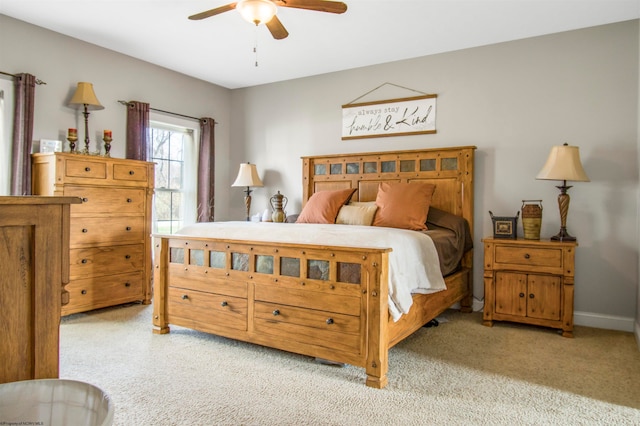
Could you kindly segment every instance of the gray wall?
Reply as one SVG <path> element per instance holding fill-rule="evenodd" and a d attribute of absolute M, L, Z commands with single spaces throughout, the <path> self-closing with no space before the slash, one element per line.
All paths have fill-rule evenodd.
<path fill-rule="evenodd" d="M 638 302 L 638 210 L 640 202 L 638 179 L 639 36 L 638 20 L 512 42 L 232 91 L 0 15 L 0 71 L 29 72 L 48 83 L 37 88 L 35 139 L 63 139 L 67 127 L 83 127 L 82 115 L 67 105 L 77 81 L 91 81 L 105 109 L 90 114 L 92 144 L 103 129 L 110 128 L 114 133 L 113 156 L 124 157 L 125 110 L 116 100 L 142 100 L 154 107 L 195 116 L 213 116 L 216 120 L 216 219 L 243 219 L 242 189 L 230 187 L 241 161 L 255 161 L 267 187 L 254 190 L 253 213 L 267 209 L 269 198 L 279 190 L 289 198 L 288 213 L 301 209 L 301 156 L 325 153 L 372 151 L 460 145 L 477 145 L 475 233 L 476 247 L 475 296 L 483 299 L 481 237 L 492 234 L 488 210 L 500 215 L 515 215 L 524 199 L 544 199 L 543 236 L 555 234 L 559 228 L 556 182 L 534 180 L 553 145 L 565 142 L 578 146 L 591 183 L 575 183 L 570 192 L 569 231 L 580 239 L 576 260 L 576 323 L 632 330 Z M 437 134 L 347 141 L 340 141 L 341 107 L 380 85 L 384 86 L 360 100 L 377 100 L 416 95 L 412 91 L 383 83 L 391 83 L 422 92 L 438 94 Z"/>
<path fill-rule="evenodd" d="M 372 151 L 463 145 L 477 145 L 475 208 L 475 256 L 474 293 L 480 300 L 483 296 L 481 237 L 492 234 L 488 209 L 499 215 L 515 215 L 524 199 L 542 199 L 544 208 L 542 235 L 548 237 L 558 232 L 560 226 L 556 182 L 535 180 L 552 146 L 566 142 L 580 147 L 583 164 L 592 182 L 573 184 L 568 222 L 569 231 L 580 239 L 576 258 L 575 323 L 632 330 L 636 313 L 638 284 L 638 58 L 638 20 L 616 24 L 493 45 L 233 91 L 231 143 L 239 148 L 232 150 L 231 162 L 255 161 L 267 187 L 254 191 L 254 213 L 268 207 L 268 198 L 279 190 L 289 198 L 289 213 L 300 210 L 301 188 L 301 156 L 326 153 Z M 437 134 L 341 141 L 341 107 L 386 82 L 422 92 L 437 94 Z M 387 84 L 360 101 L 411 96 L 417 93 Z M 242 202 L 235 196 L 233 217 L 242 217 Z"/>
<path fill-rule="evenodd" d="M 126 109 L 117 100 L 136 100 L 150 103 L 151 107 L 196 117 L 212 117 L 219 123 L 216 128 L 216 153 L 222 158 L 229 158 L 230 108 L 230 90 L 196 79 L 108 50 L 0 14 L 0 71 L 12 73 L 29 73 L 46 82 L 36 88 L 34 140 L 47 139 L 63 140 L 68 147 L 65 137 L 68 127 L 78 127 L 79 144 L 84 146 L 84 116 L 74 107 L 69 107 L 68 103 L 79 81 L 92 82 L 98 99 L 106 109 L 91 112 L 89 119 L 90 147 L 95 150 L 101 140 L 103 129 L 111 129 L 113 133 L 111 156 L 124 158 L 125 154 Z M 216 207 L 228 205 L 228 161 L 219 161 L 216 170 L 216 178 L 223 189 L 218 195 Z M 198 128 L 198 122 L 193 120 L 190 124 Z"/>

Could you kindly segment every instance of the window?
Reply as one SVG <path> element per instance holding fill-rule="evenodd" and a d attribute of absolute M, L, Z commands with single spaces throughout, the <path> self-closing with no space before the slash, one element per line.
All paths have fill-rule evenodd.
<path fill-rule="evenodd" d="M 168 234 L 174 233 L 187 224 L 194 223 L 196 218 L 196 204 L 195 195 L 197 160 L 194 137 L 196 130 L 151 120 L 149 129 L 152 146 L 152 162 L 156 163 L 155 170 L 155 187 L 153 233 Z"/>

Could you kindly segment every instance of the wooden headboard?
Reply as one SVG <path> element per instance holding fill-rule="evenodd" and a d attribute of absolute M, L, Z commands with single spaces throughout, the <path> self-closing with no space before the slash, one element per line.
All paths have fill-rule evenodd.
<path fill-rule="evenodd" d="M 474 156 L 475 146 L 431 149 L 327 155 L 303 157 L 303 206 L 313 193 L 319 191 L 352 188 L 359 188 L 354 196 L 360 201 L 372 201 L 376 199 L 378 185 L 382 182 L 428 182 L 437 185 L 430 205 L 465 218 L 468 222 L 473 236 L 473 196 Z"/>

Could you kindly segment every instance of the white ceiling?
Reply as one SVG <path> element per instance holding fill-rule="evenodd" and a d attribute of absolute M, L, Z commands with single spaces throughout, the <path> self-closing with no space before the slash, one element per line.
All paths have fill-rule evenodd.
<path fill-rule="evenodd" d="M 227 0 L 0 0 L 0 13 L 231 89 L 251 86 L 489 44 L 640 18 L 640 0 L 345 0 L 349 10 L 342 15 L 279 7 L 278 16 L 291 35 L 286 39 L 274 40 L 264 25 L 257 28 L 242 19 L 235 10 L 199 21 L 187 20 L 190 15 L 226 4 Z M 254 45 L 257 45 L 257 68 L 255 62 Z"/>

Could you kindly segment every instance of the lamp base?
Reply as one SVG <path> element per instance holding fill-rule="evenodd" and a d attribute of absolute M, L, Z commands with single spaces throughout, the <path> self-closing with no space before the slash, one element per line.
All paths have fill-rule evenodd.
<path fill-rule="evenodd" d="M 569 235 L 566 229 L 566 227 L 561 227 L 561 228 L 558 234 L 549 238 L 553 241 L 577 241 L 576 237 Z"/>

